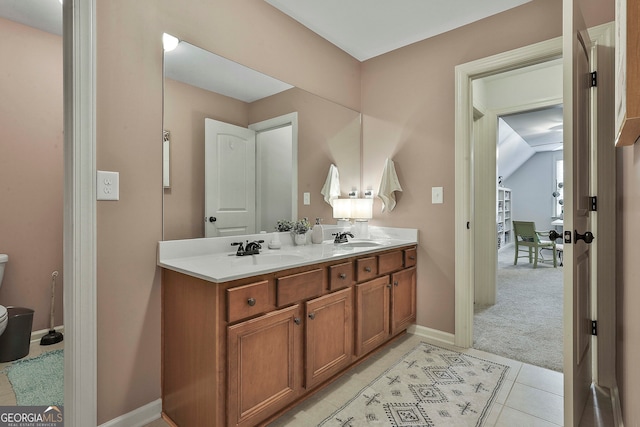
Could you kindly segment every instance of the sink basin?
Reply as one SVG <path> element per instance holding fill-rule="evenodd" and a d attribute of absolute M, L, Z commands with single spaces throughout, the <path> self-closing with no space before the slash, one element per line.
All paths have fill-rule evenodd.
<path fill-rule="evenodd" d="M 364 248 L 381 246 L 383 244 L 373 241 L 362 240 L 358 241 L 350 241 L 346 243 L 342 244 L 342 246 L 354 248 Z"/>

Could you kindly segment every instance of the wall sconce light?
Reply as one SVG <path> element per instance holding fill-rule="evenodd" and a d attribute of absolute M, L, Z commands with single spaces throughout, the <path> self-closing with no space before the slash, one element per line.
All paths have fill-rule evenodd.
<path fill-rule="evenodd" d="M 162 36 L 163 43 L 163 47 L 165 52 L 169 52 L 175 49 L 178 45 L 180 41 L 179 39 L 169 34 L 165 33 L 163 33 L 163 38 Z"/>

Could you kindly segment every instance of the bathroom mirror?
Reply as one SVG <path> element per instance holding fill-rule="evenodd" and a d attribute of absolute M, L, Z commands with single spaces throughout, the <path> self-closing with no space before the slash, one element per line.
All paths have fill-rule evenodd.
<path fill-rule="evenodd" d="M 332 163 L 338 166 L 342 195 L 360 186 L 360 158 L 361 124 L 360 113 L 240 65 L 181 40 L 176 49 L 164 53 L 164 131 L 170 135 L 170 144 L 163 143 L 164 157 L 163 172 L 163 240 L 170 240 L 222 235 L 245 234 L 249 232 L 274 231 L 274 220 L 286 218 L 331 218 L 331 208 L 322 198 L 320 192 Z M 205 142 L 205 119 L 240 129 L 251 129 L 258 133 L 256 147 L 267 147 L 264 141 L 281 140 L 284 131 L 292 140 L 281 153 L 267 155 L 259 148 L 256 164 L 225 160 L 205 170 Z M 239 186 L 247 184 L 255 185 L 255 227 L 251 230 L 237 225 L 222 227 L 219 218 L 236 217 L 234 207 L 207 212 L 205 206 L 205 175 L 210 184 L 214 174 L 216 187 L 238 206 L 247 200 Z M 243 144 L 227 142 L 228 153 L 238 153 Z M 280 197 L 274 192 L 283 194 L 284 200 L 269 207 L 267 201 Z M 283 169 L 292 174 L 290 178 L 280 175 Z M 309 193 L 309 204 L 305 204 L 305 193 Z M 247 169 L 254 169 L 253 174 L 247 174 Z M 273 136 L 267 136 L 267 131 L 273 131 Z M 264 157 L 269 157 L 265 167 Z"/>

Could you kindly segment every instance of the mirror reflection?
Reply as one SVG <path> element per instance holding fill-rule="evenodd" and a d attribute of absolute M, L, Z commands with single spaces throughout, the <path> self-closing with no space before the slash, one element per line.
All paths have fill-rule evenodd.
<path fill-rule="evenodd" d="M 163 143 L 164 162 L 163 235 L 165 240 L 244 234 L 275 230 L 275 224 L 278 219 L 317 218 L 331 219 L 331 208 L 323 199 L 320 193 L 331 164 L 339 168 L 342 195 L 360 186 L 360 113 L 252 70 L 181 40 L 173 51 L 165 51 L 164 108 L 164 131 L 168 136 Z M 305 205 L 305 193 L 309 193 L 310 203 Z"/>

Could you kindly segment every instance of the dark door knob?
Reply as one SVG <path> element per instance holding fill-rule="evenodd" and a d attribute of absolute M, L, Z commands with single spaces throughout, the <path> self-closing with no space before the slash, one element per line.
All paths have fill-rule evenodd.
<path fill-rule="evenodd" d="M 300 318 L 296 317 L 294 318 L 294 322 L 296 325 L 300 325 L 301 323 L 301 322 Z"/>
<path fill-rule="evenodd" d="M 210 216 L 208 219 L 208 221 L 212 223 L 217 221 L 217 218 L 213 216 Z"/>
<path fill-rule="evenodd" d="M 549 239 L 552 241 L 554 241 L 562 237 L 556 230 L 551 230 L 549 233 Z"/>
<path fill-rule="evenodd" d="M 584 240 L 586 244 L 588 244 L 592 243 L 595 238 L 591 231 L 587 231 L 583 234 L 579 234 L 576 229 L 575 231 L 574 229 L 574 240 L 576 244 L 578 240 Z"/>
<path fill-rule="evenodd" d="M 311 313 L 307 316 L 312 320 L 315 319 L 315 313 Z"/>

